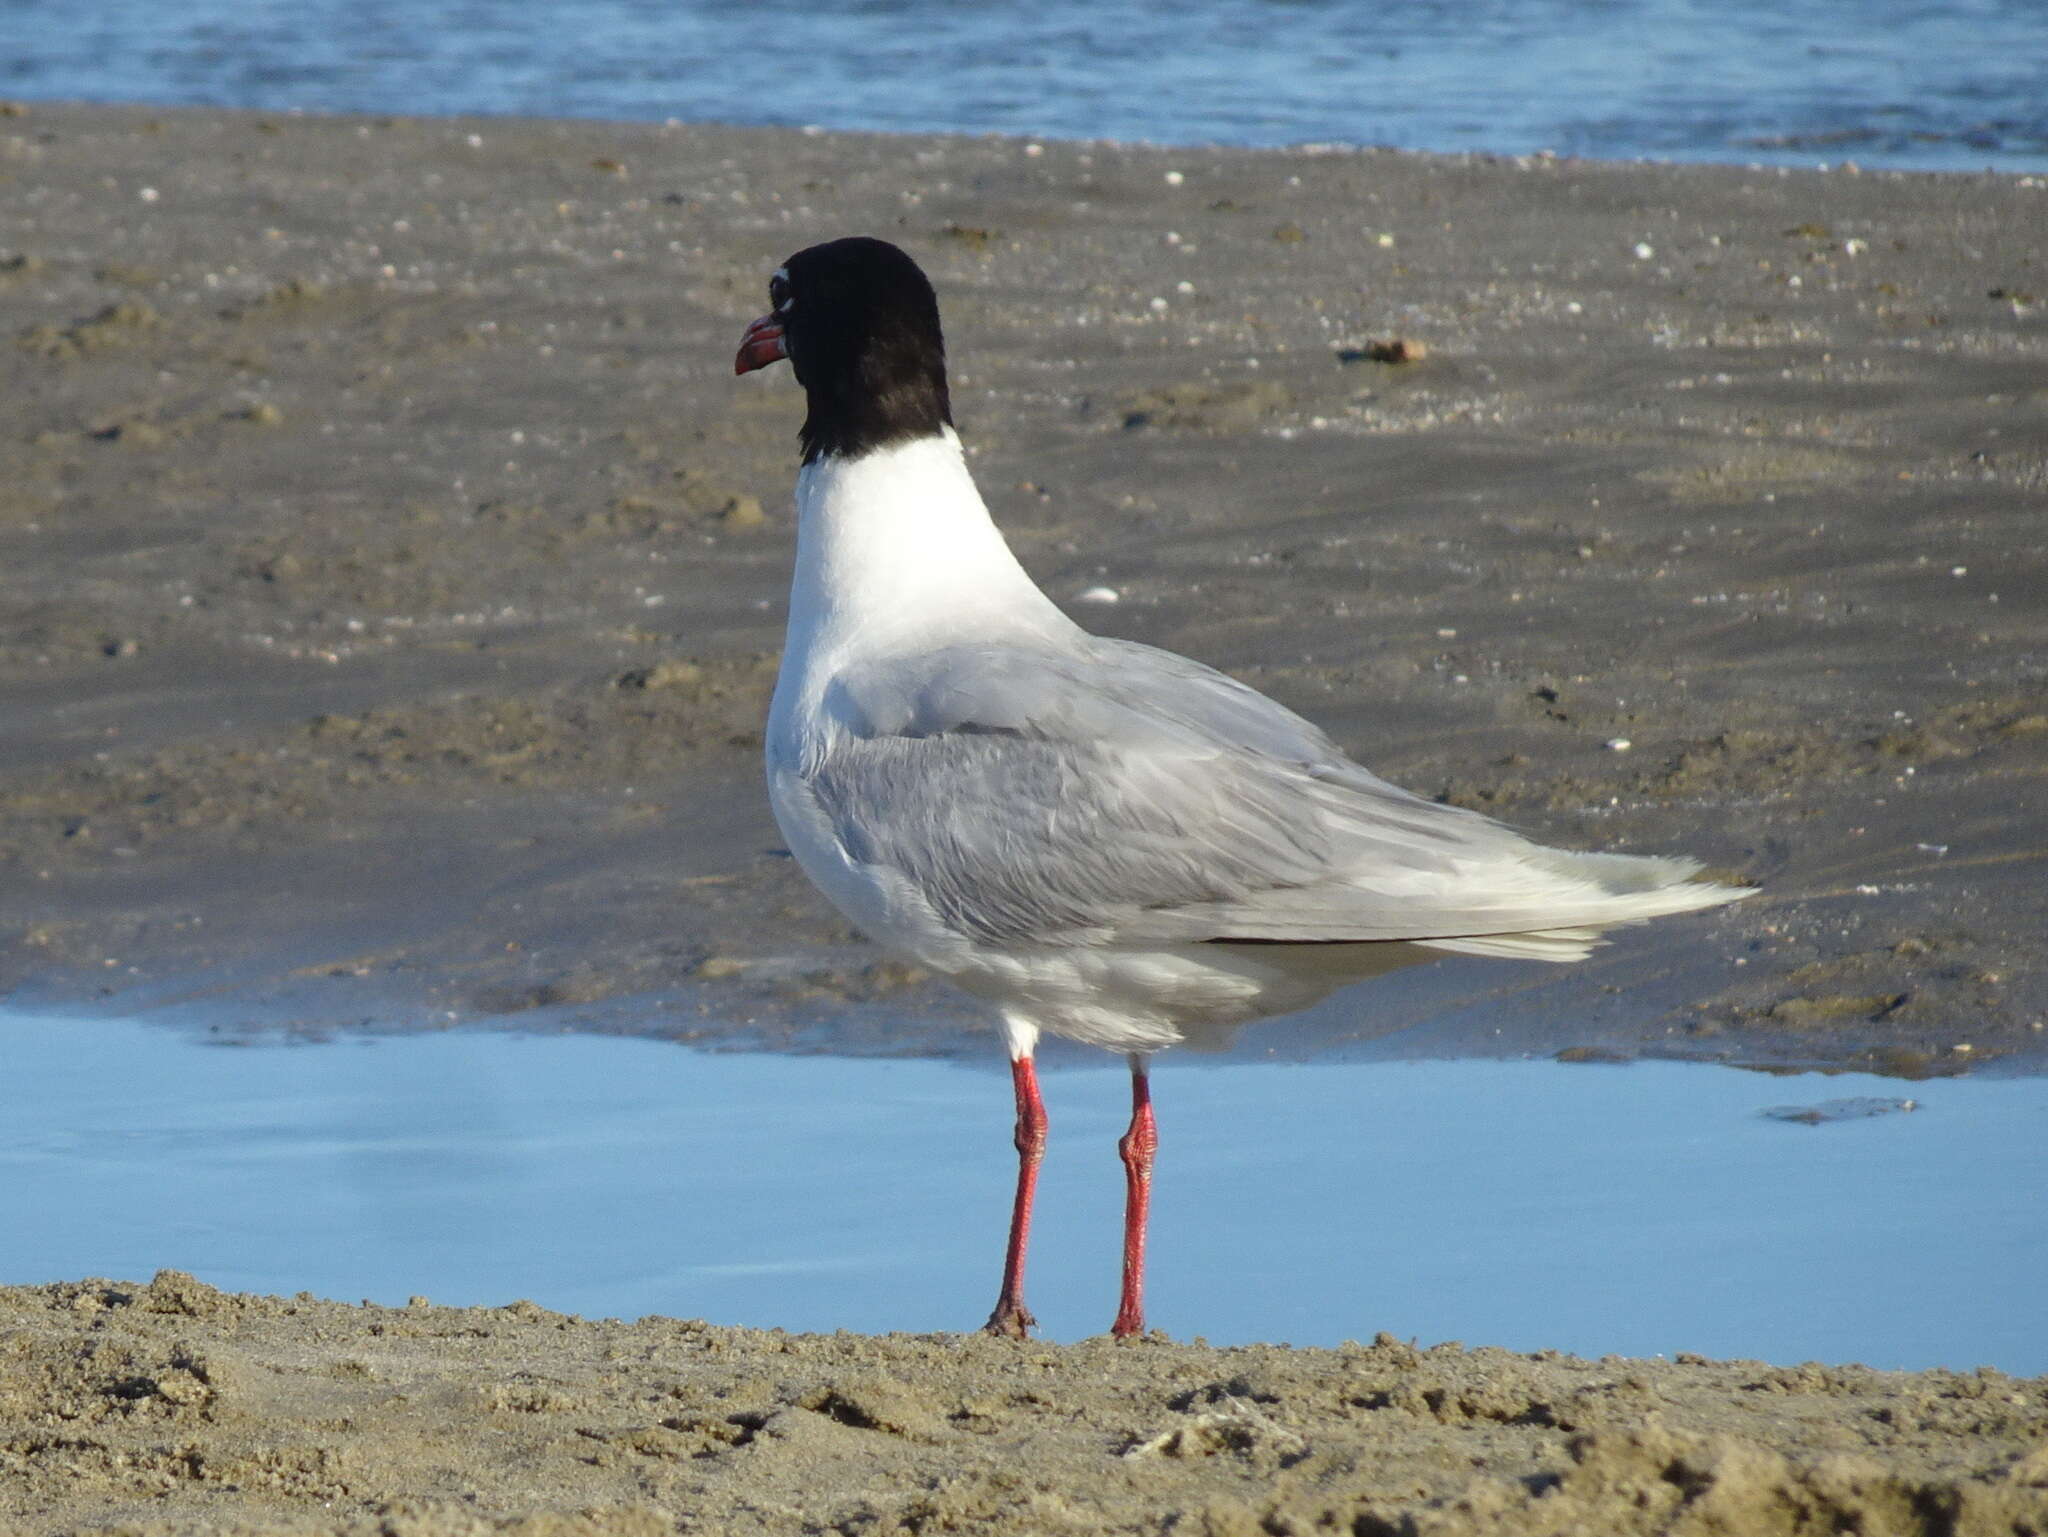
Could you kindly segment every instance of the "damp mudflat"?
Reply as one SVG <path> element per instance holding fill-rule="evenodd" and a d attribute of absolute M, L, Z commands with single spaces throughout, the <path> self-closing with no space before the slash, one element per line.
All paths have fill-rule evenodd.
<path fill-rule="evenodd" d="M 185 1269 L 224 1289 L 386 1302 L 501 1303 L 524 1297 L 561 1312 L 629 1318 L 655 1314 L 797 1331 L 933 1331 L 977 1326 L 993 1294 L 1012 1174 L 1007 1078 L 946 1062 L 703 1052 L 642 1039 L 475 1030 L 243 1046 L 160 1025 L 0 1014 L 7 1111 L 0 1133 L 0 1284 Z M 2038 1280 L 2048 1269 L 2048 1080 L 1958 1078 L 1915 1084 L 1852 1074 L 1776 1076 L 1686 1064 L 1568 1065 L 1545 1060 L 1213 1065 L 1167 1057 L 1155 1077 L 1163 1140 L 1153 1228 L 1152 1322 L 1180 1338 L 1326 1344 L 1376 1335 L 1604 1353 L 2048 1371 Z M 1053 1127 L 1032 1262 L 1031 1300 L 1049 1338 L 1074 1339 L 1105 1328 L 1114 1303 L 1126 1076 L 1110 1065 L 1047 1075 Z"/>

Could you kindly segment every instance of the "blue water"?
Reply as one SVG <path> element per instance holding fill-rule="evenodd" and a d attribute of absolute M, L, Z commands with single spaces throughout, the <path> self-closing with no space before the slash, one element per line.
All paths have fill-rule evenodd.
<path fill-rule="evenodd" d="M 1007 1074 L 934 1062 L 701 1053 L 649 1040 L 470 1031 L 289 1046 L 224 1046 L 166 1027 L 0 1014 L 0 1283 L 148 1275 L 171 1265 L 228 1288 L 400 1303 L 415 1293 L 452 1305 L 529 1299 L 583 1315 L 665 1315 L 807 1330 L 973 1329 L 993 1302 L 1013 1167 Z M 2048 1080 L 1947 1080 L 1915 1085 L 1855 1076 L 1784 1078 L 1678 1064 L 1566 1066 L 1547 1061 L 1205 1066 L 1166 1058 L 1154 1078 L 1163 1140 L 1153 1230 L 1151 1321 L 1181 1338 L 1331 1344 L 1376 1333 L 1598 1354 L 1666 1353 L 2048 1372 L 2040 1293 L 2048 1251 Z M 1047 1074 L 1052 1133 L 1032 1258 L 1030 1302 L 1054 1339 L 1101 1332 L 1114 1309 L 1127 1079 L 1117 1067 Z M 1911 1094 L 1920 1108 L 1811 1126 L 1768 1117 L 1777 1106 Z"/>
<path fill-rule="evenodd" d="M 561 0 L 545 5 L 436 0 L 134 0 L 0 0 L 0 92 L 11 96 L 336 111 L 553 115 L 1267 145 L 1307 142 L 1805 164 L 1842 161 L 1928 169 L 2048 169 L 2048 17 L 2039 0 L 1521 0 L 1041 0 L 1027 7 L 954 0 Z"/>

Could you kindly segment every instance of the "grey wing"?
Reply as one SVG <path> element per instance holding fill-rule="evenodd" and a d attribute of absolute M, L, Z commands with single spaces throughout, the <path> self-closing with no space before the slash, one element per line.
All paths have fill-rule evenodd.
<path fill-rule="evenodd" d="M 849 858 L 906 879 L 949 930 L 989 943 L 1246 938 L 1367 940 L 1476 932 L 1441 899 L 1468 860 L 1495 861 L 1508 846 L 1535 849 L 1508 829 L 1388 785 L 1349 760 L 1315 726 L 1235 680 L 1167 652 L 1097 639 L 1085 651 L 1050 653 L 1020 648 L 959 647 L 848 674 L 834 684 L 827 712 L 845 728 L 804 776 Z"/>

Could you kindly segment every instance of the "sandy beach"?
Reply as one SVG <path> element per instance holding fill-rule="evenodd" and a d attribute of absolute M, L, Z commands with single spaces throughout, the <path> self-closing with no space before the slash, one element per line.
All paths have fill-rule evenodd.
<path fill-rule="evenodd" d="M 1573 969 L 1447 960 L 1414 985 L 1248 1032 L 1240 1051 L 1651 1055 L 1923 1077 L 2048 1062 L 2048 532 L 2048 180 L 1382 153 L 1258 151 L 518 120 L 355 119 L 34 104 L 0 124 L 0 998 L 257 1033 L 426 1028 L 479 1019 L 783 1050 L 993 1052 L 971 1006 L 866 946 L 812 894 L 781 848 L 759 785 L 759 732 L 780 639 L 800 398 L 786 377 L 731 377 L 732 347 L 784 255 L 834 234 L 885 235 L 926 265 L 945 303 L 959 423 L 989 501 L 1032 572 L 1091 627 L 1200 656 L 1302 710 L 1383 775 L 1574 846 L 1689 853 L 1763 891 L 1733 910 L 1632 932 Z M 662 1320 L 584 1324 L 532 1309 L 383 1309 L 220 1295 L 188 1280 L 77 1282 L 0 1293 L 0 1526 L 25 1531 L 1996 1531 L 2048 1531 L 2048 1388 L 1986 1375 L 1530 1357 L 1385 1342 L 1337 1352 L 775 1336 Z"/>
<path fill-rule="evenodd" d="M 521 1302 L 503 1308 L 377 1307 L 223 1294 L 175 1271 L 144 1285 L 92 1282 L 0 1291 L 7 1365 L 0 1407 L 0 1522 L 18 1533 L 294 1532 L 396 1537 L 948 1532 L 1286 1534 L 1788 1534 L 1821 1531 L 2023 1537 L 2048 1523 L 2048 1379 L 1733 1361 L 1582 1359 L 1380 1339 L 1331 1351 L 1097 1339 L 1062 1348 L 961 1335 L 795 1336 L 672 1320 L 582 1321 Z"/>

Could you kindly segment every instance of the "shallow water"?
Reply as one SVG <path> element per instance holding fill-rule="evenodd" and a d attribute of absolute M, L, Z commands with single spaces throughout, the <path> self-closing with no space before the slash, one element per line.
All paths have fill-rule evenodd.
<path fill-rule="evenodd" d="M 697 0 L 567 0 L 549 6 L 445 5 L 426 0 L 195 0 L 179 5 L 13 0 L 1 7 L 0 92 L 35 97 L 378 112 L 483 113 L 823 125 L 831 128 L 984 132 L 1263 145 L 1319 141 L 1425 148 L 1809 163 L 1853 158 L 1872 166 L 2029 170 L 2048 168 L 2048 59 L 2037 0 L 1876 0 L 1856 6 L 1681 0 L 1443 0 L 1384 6 L 1336 0 L 1043 0 L 1032 6 L 966 6 L 939 0 L 786 0 L 737 6 Z"/>
<path fill-rule="evenodd" d="M 229 1289 L 461 1304 L 530 1300 L 586 1316 L 660 1314 L 802 1330 L 923 1331 L 977 1326 L 992 1298 L 1011 1176 L 1006 1075 L 929 1062 L 703 1053 L 649 1040 L 472 1031 L 236 1047 L 163 1026 L 0 1015 L 6 1114 L 0 1133 L 0 1283 L 147 1275 L 170 1265 Z M 1183 1338 L 1328 1344 L 1375 1334 L 1599 1353 L 1706 1355 L 2048 1371 L 2038 1280 L 2048 1269 L 2048 1080 L 1945 1080 L 1916 1086 L 1855 1075 L 1780 1078 L 1690 1065 L 1566 1066 L 1547 1061 L 1208 1066 L 1166 1059 L 1155 1077 L 1163 1140 L 1153 1239 L 1152 1322 Z M 1053 1129 L 1033 1258 L 1031 1302 L 1054 1339 L 1100 1331 L 1113 1309 L 1126 1078 L 1115 1066 L 1047 1075 Z M 1908 1094 L 1919 1108 L 1810 1125 L 1769 1117 L 1773 1108 Z"/>

